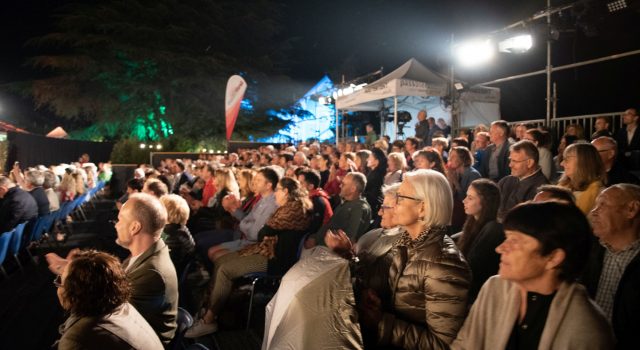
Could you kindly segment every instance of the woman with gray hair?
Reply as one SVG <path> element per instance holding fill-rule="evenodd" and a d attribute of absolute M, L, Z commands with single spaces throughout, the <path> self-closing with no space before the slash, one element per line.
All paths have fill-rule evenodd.
<path fill-rule="evenodd" d="M 392 250 L 393 260 L 389 271 L 388 286 L 391 296 L 391 300 L 383 300 L 373 293 L 368 293 L 360 308 L 361 323 L 366 330 L 377 333 L 377 345 L 405 348 L 446 349 L 455 337 L 463 322 L 467 312 L 466 299 L 471 280 L 470 269 L 453 241 L 448 235 L 448 226 L 451 221 L 453 204 L 452 191 L 444 175 L 432 170 L 418 170 L 406 174 L 397 192 L 394 213 L 395 223 L 401 226 L 402 231 Z"/>
<path fill-rule="evenodd" d="M 57 194 L 54 189 L 56 184 L 56 176 L 53 172 L 49 171 L 44 171 L 44 181 L 42 186 L 47 197 L 49 201 L 50 212 L 57 211 L 60 206 L 59 198 Z"/>

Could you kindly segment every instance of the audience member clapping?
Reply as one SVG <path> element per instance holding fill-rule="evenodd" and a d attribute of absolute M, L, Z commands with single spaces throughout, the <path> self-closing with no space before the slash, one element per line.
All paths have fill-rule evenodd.
<path fill-rule="evenodd" d="M 213 288 L 211 292 L 207 311 L 203 318 L 187 331 L 186 336 L 192 338 L 215 332 L 217 328 L 216 318 L 229 295 L 231 291 L 233 279 L 252 272 L 269 271 L 270 274 L 283 275 L 295 263 L 298 245 L 309 224 L 309 212 L 311 205 L 306 192 L 295 179 L 283 178 L 278 183 L 275 193 L 275 198 L 278 208 L 261 229 L 259 233 L 258 242 L 244 247 L 240 251 L 229 253 L 216 260 Z"/>

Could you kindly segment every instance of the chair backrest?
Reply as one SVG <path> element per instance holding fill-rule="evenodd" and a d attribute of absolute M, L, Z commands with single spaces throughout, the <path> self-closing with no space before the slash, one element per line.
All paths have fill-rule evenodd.
<path fill-rule="evenodd" d="M 177 323 L 177 327 L 175 335 L 171 342 L 167 348 L 171 350 L 177 350 L 182 348 L 182 341 L 184 337 L 185 332 L 193 325 L 193 318 L 187 310 L 180 307 L 178 307 Z"/>
<path fill-rule="evenodd" d="M 297 256 L 297 260 L 299 260 L 304 249 L 304 244 L 307 239 L 313 232 L 309 232 L 305 234 L 304 234 L 301 239 L 298 246 Z"/>
<path fill-rule="evenodd" d="M 9 248 L 10 253 L 14 254 L 14 255 L 18 253 L 21 247 L 22 243 L 22 239 L 24 231 L 25 225 L 26 227 L 27 222 L 23 222 L 15 227 L 13 231 L 13 235 Z"/>
<path fill-rule="evenodd" d="M 30 235 L 30 241 L 36 241 L 40 239 L 44 233 L 50 230 L 54 220 L 56 219 L 59 214 L 59 210 L 57 211 L 51 212 L 45 216 L 39 217 L 34 226 Z"/>
<path fill-rule="evenodd" d="M 0 265 L 3 263 L 6 258 L 9 247 L 10 244 L 13 236 L 14 230 L 10 230 L 12 231 L 5 232 L 0 234 Z"/>
<path fill-rule="evenodd" d="M 55 217 L 55 220 L 62 220 L 68 216 L 72 211 L 74 209 L 74 205 L 75 201 L 68 201 L 63 203 L 57 213 L 59 214 Z"/>

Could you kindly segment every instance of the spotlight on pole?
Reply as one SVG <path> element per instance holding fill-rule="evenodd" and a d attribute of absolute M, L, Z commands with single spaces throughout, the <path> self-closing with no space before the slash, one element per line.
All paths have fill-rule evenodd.
<path fill-rule="evenodd" d="M 525 34 L 508 38 L 498 43 L 498 51 L 506 53 L 523 53 L 529 50 L 533 45 L 533 40 L 531 34 Z"/>
<path fill-rule="evenodd" d="M 495 56 L 495 48 L 491 40 L 475 40 L 460 44 L 454 47 L 454 53 L 458 61 L 462 66 L 469 67 L 479 66 L 488 62 Z"/>

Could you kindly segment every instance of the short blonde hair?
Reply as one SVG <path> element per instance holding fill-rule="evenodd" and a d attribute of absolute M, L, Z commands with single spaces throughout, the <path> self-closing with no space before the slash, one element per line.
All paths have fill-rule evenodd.
<path fill-rule="evenodd" d="M 164 206 L 167 212 L 167 223 L 171 224 L 175 224 L 186 225 L 189 217 L 190 211 L 188 204 L 185 199 L 178 195 L 174 194 L 171 194 L 160 197 L 160 201 Z"/>
<path fill-rule="evenodd" d="M 423 219 L 427 227 L 439 225 L 449 225 L 451 222 L 453 207 L 453 198 L 452 191 L 446 178 L 442 173 L 434 170 L 419 169 L 404 174 L 404 180 L 413 186 L 417 198 L 423 201 L 425 212 Z"/>
<path fill-rule="evenodd" d="M 404 170 L 407 166 L 406 158 L 404 154 L 405 153 L 397 152 L 393 152 L 388 155 L 388 161 L 389 163 L 393 163 L 398 170 Z"/>

